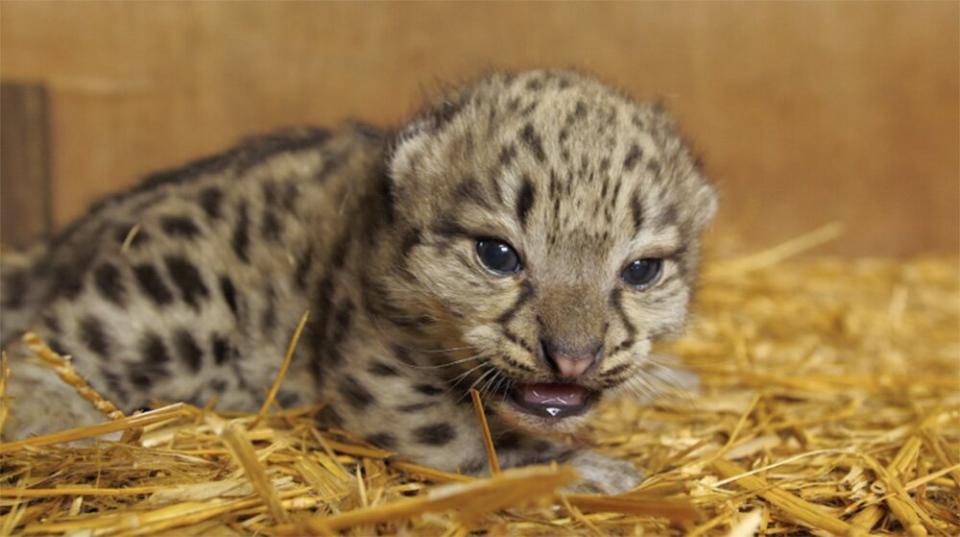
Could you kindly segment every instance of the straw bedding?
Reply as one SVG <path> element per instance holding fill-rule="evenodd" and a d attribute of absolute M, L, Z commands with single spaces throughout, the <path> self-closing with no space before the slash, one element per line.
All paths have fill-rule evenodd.
<path fill-rule="evenodd" d="M 755 255 L 712 262 L 706 270 L 689 334 L 660 350 L 677 356 L 700 377 L 700 390 L 642 406 L 624 399 L 605 405 L 588 436 L 600 451 L 631 459 L 650 475 L 636 491 L 617 497 L 557 494 L 576 475 L 564 466 L 507 470 L 490 477 L 472 478 L 415 465 L 358 442 L 342 431 L 316 430 L 312 417 L 320 407 L 281 409 L 275 403 L 258 414 L 228 415 L 175 404 L 139 415 L 123 417 L 91 391 L 86 394 L 115 418 L 102 425 L 0 445 L 0 534 L 142 535 L 347 534 L 486 535 L 810 535 L 849 534 L 960 535 L 960 290 L 957 259 L 872 260 L 786 259 L 833 233 L 829 229 Z M 33 346 L 70 381 L 68 367 L 34 341 Z M 65 441 L 99 437 L 97 443 L 78 446 Z"/>

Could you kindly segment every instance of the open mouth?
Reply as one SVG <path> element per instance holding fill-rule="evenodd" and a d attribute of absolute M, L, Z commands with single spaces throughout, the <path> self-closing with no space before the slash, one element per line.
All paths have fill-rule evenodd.
<path fill-rule="evenodd" d="M 541 417 L 558 419 L 581 414 L 593 406 L 599 397 L 599 393 L 579 385 L 567 383 L 528 383 L 517 385 L 510 395 L 511 400 L 516 407 L 525 412 Z"/>

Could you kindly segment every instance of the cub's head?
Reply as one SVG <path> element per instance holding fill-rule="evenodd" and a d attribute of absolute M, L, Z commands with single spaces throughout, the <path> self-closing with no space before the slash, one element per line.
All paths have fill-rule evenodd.
<path fill-rule="evenodd" d="M 637 103 L 593 79 L 569 72 L 534 71 L 517 75 L 495 74 L 456 93 L 408 125 L 398 136 L 388 162 L 397 220 L 397 257 L 384 284 L 395 316 L 423 319 L 423 329 L 447 355 L 459 375 L 449 375 L 465 391 L 471 384 L 497 396 L 486 398 L 500 415 L 522 427 L 537 431 L 569 432 L 607 389 L 642 387 L 652 339 L 681 329 L 695 279 L 700 232 L 715 212 L 716 194 L 698 169 L 667 114 L 655 105 Z"/>

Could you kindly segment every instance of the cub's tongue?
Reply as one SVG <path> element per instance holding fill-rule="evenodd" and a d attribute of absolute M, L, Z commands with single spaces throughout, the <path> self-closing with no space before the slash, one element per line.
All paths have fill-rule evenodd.
<path fill-rule="evenodd" d="M 580 413 L 592 402 L 592 392 L 584 387 L 574 384 L 546 383 L 520 384 L 514 393 L 514 400 L 523 410 L 541 416 L 558 418 Z"/>
<path fill-rule="evenodd" d="M 557 406 L 581 406 L 585 400 L 588 393 L 586 389 L 580 386 L 572 384 L 538 383 L 536 384 L 524 384 L 519 387 L 521 397 L 524 402 L 530 404 Z"/>

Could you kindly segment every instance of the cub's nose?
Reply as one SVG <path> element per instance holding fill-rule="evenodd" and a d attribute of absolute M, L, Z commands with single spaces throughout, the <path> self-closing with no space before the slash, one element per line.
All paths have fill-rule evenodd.
<path fill-rule="evenodd" d="M 602 343 L 592 342 L 579 348 L 575 348 L 558 345 L 550 341 L 541 340 L 541 351 L 545 361 L 550 368 L 562 378 L 573 379 L 580 377 L 595 363 L 599 360 L 602 350 Z"/>

